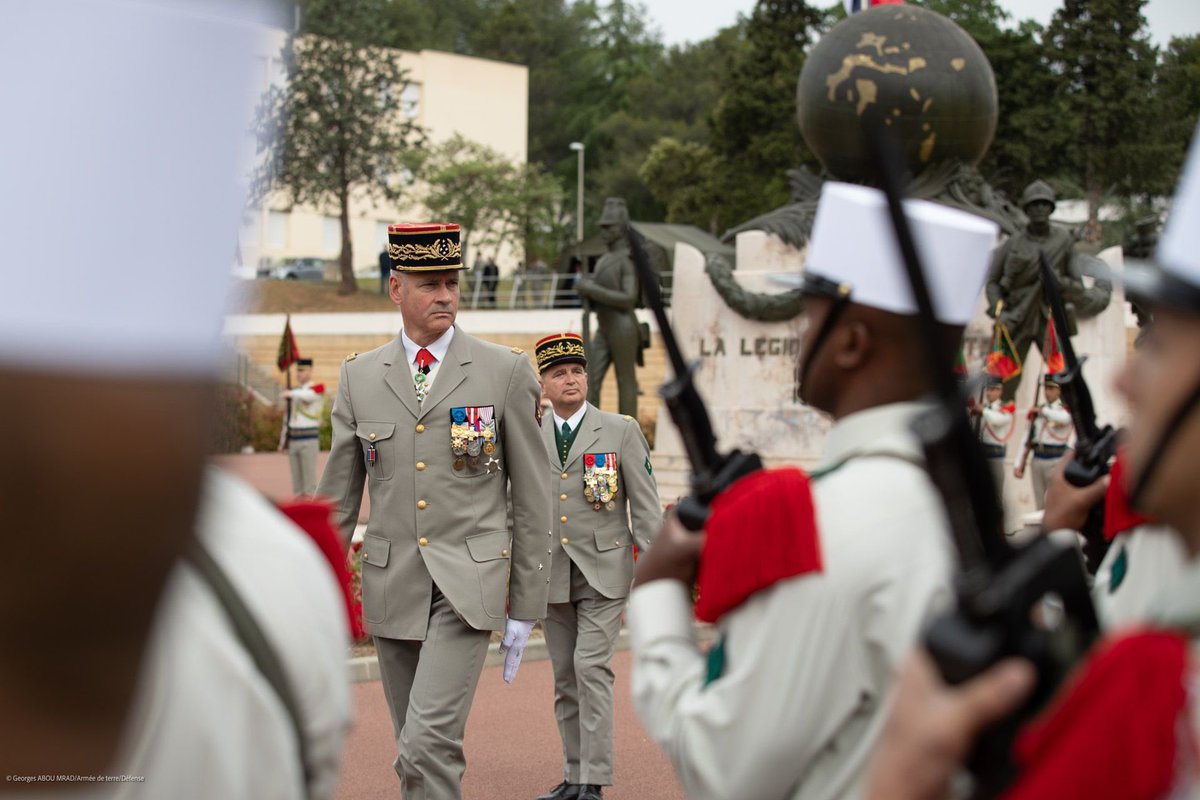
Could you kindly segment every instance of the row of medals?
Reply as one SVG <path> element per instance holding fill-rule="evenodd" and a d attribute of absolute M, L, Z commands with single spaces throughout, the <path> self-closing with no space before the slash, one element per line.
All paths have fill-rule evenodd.
<path fill-rule="evenodd" d="M 615 471 L 611 471 L 604 473 L 594 471 L 584 475 L 584 489 L 585 499 L 591 503 L 594 511 L 599 511 L 602 506 L 612 511 L 615 507 L 614 497 L 617 492 L 617 475 Z"/>
<path fill-rule="evenodd" d="M 452 465 L 454 469 L 460 471 L 469 463 L 474 470 L 480 466 L 480 453 L 490 456 L 495 452 L 496 448 L 493 429 L 489 426 L 482 431 L 476 431 L 469 425 L 451 424 L 451 437 L 452 451 L 456 458 Z"/>

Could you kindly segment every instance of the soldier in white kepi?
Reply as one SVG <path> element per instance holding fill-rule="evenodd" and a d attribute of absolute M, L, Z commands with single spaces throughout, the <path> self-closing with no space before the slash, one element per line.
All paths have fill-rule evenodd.
<path fill-rule="evenodd" d="M 1073 432 L 1073 422 L 1070 411 L 1061 400 L 1061 388 L 1053 375 L 1048 373 L 1045 377 L 1043 384 L 1046 402 L 1028 411 L 1029 423 L 1032 427 L 1028 451 L 1033 457 L 1031 474 L 1035 502 L 1039 510 L 1045 507 L 1045 494 L 1050 479 L 1066 452 Z M 1024 458 L 1014 470 L 1014 476 L 1019 479 L 1024 475 Z"/>
<path fill-rule="evenodd" d="M 1004 468 L 1007 442 L 1013 434 L 1015 405 L 1002 402 L 1003 381 L 1000 377 L 989 374 L 986 379 L 985 402 L 982 406 L 974 405 L 970 406 L 970 413 L 979 417 L 976 421 L 980 442 L 995 483 L 997 492 L 1003 492 Z"/>
<path fill-rule="evenodd" d="M 534 349 L 543 392 L 553 406 L 552 425 L 542 425 L 548 473 L 554 496 L 550 600 L 543 626 L 555 676 L 555 711 L 564 753 L 563 781 L 539 800 L 600 800 L 603 786 L 613 784 L 613 680 L 612 659 L 633 574 L 633 546 L 646 553 L 663 519 L 647 444 L 635 418 L 602 411 L 586 401 L 588 389 L 587 359 L 581 335 L 561 332 L 539 340 Z"/>
<path fill-rule="evenodd" d="M 296 361 L 298 387 L 282 391 L 282 397 L 291 400 L 290 413 L 286 427 L 286 440 L 294 494 L 310 496 L 314 494 L 317 486 L 316 464 L 319 447 L 319 431 L 325 400 L 325 385 L 312 381 L 313 359 L 301 358 Z"/>
<path fill-rule="evenodd" d="M 637 569 L 628 613 L 634 652 L 633 692 L 637 710 L 646 728 L 667 752 L 689 798 L 845 798 L 861 791 L 868 759 L 882 726 L 894 672 L 931 614 L 949 603 L 953 551 L 941 498 L 924 470 L 923 451 L 908 425 L 927 405 L 918 401 L 930 388 L 912 294 L 881 191 L 840 183 L 826 183 L 816 214 L 802 286 L 807 320 L 798 369 L 800 399 L 834 417 L 825 452 L 811 477 L 795 469 L 764 470 L 744 477 L 715 499 L 703 536 L 691 534 L 672 516 Z M 907 201 L 904 207 L 922 258 L 948 361 L 958 352 L 962 331 L 977 305 L 998 227 L 978 217 L 924 201 Z M 692 639 L 692 615 L 715 622 L 721 640 L 706 658 Z M 692 580 L 698 576 L 698 601 L 693 609 Z"/>

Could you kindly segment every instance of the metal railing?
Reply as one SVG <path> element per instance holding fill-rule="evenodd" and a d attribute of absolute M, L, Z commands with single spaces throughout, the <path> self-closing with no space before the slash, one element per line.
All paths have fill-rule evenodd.
<path fill-rule="evenodd" d="M 567 308 L 581 308 L 580 298 L 574 287 L 576 278 L 574 274 L 549 273 L 541 275 L 529 275 L 518 273 L 489 283 L 480 276 L 469 272 L 464 275 L 461 287 L 461 307 L 467 309 L 500 309 L 505 310 Z M 672 273 L 661 273 L 664 303 L 670 305 L 671 297 Z"/>

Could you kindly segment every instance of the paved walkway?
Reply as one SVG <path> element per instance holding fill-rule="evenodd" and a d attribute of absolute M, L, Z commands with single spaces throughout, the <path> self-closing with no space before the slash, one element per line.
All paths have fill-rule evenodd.
<path fill-rule="evenodd" d="M 532 800 L 562 780 L 561 746 L 553 713 L 553 679 L 549 660 L 522 664 L 514 684 L 503 684 L 500 667 L 485 668 L 474 700 L 465 738 L 467 765 L 463 786 L 463 800 Z M 356 722 L 343 753 L 342 776 L 336 800 L 373 800 L 377 798 L 399 798 L 399 780 L 391 765 L 396 755 L 392 727 L 380 682 L 354 684 Z M 641 727 L 632 708 L 629 678 L 630 662 L 629 653 L 618 653 L 613 661 L 616 674 L 615 722 L 615 785 L 604 793 L 606 800 L 684 800 L 684 796 L 664 755 Z"/>

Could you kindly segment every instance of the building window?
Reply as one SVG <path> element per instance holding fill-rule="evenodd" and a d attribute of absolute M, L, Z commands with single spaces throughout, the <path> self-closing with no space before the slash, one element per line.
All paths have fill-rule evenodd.
<path fill-rule="evenodd" d="M 420 110 L 421 90 L 420 84 L 410 83 L 406 84 L 401 94 L 401 111 L 405 118 L 411 120 L 416 119 L 419 115 Z"/>
<path fill-rule="evenodd" d="M 341 222 L 339 217 L 326 216 L 323 218 L 322 231 L 322 247 L 325 252 L 330 253 L 340 253 L 341 247 Z"/>
<path fill-rule="evenodd" d="M 268 211 L 267 228 L 267 247 L 274 249 L 284 249 L 287 245 L 287 231 L 289 215 L 286 211 Z"/>

